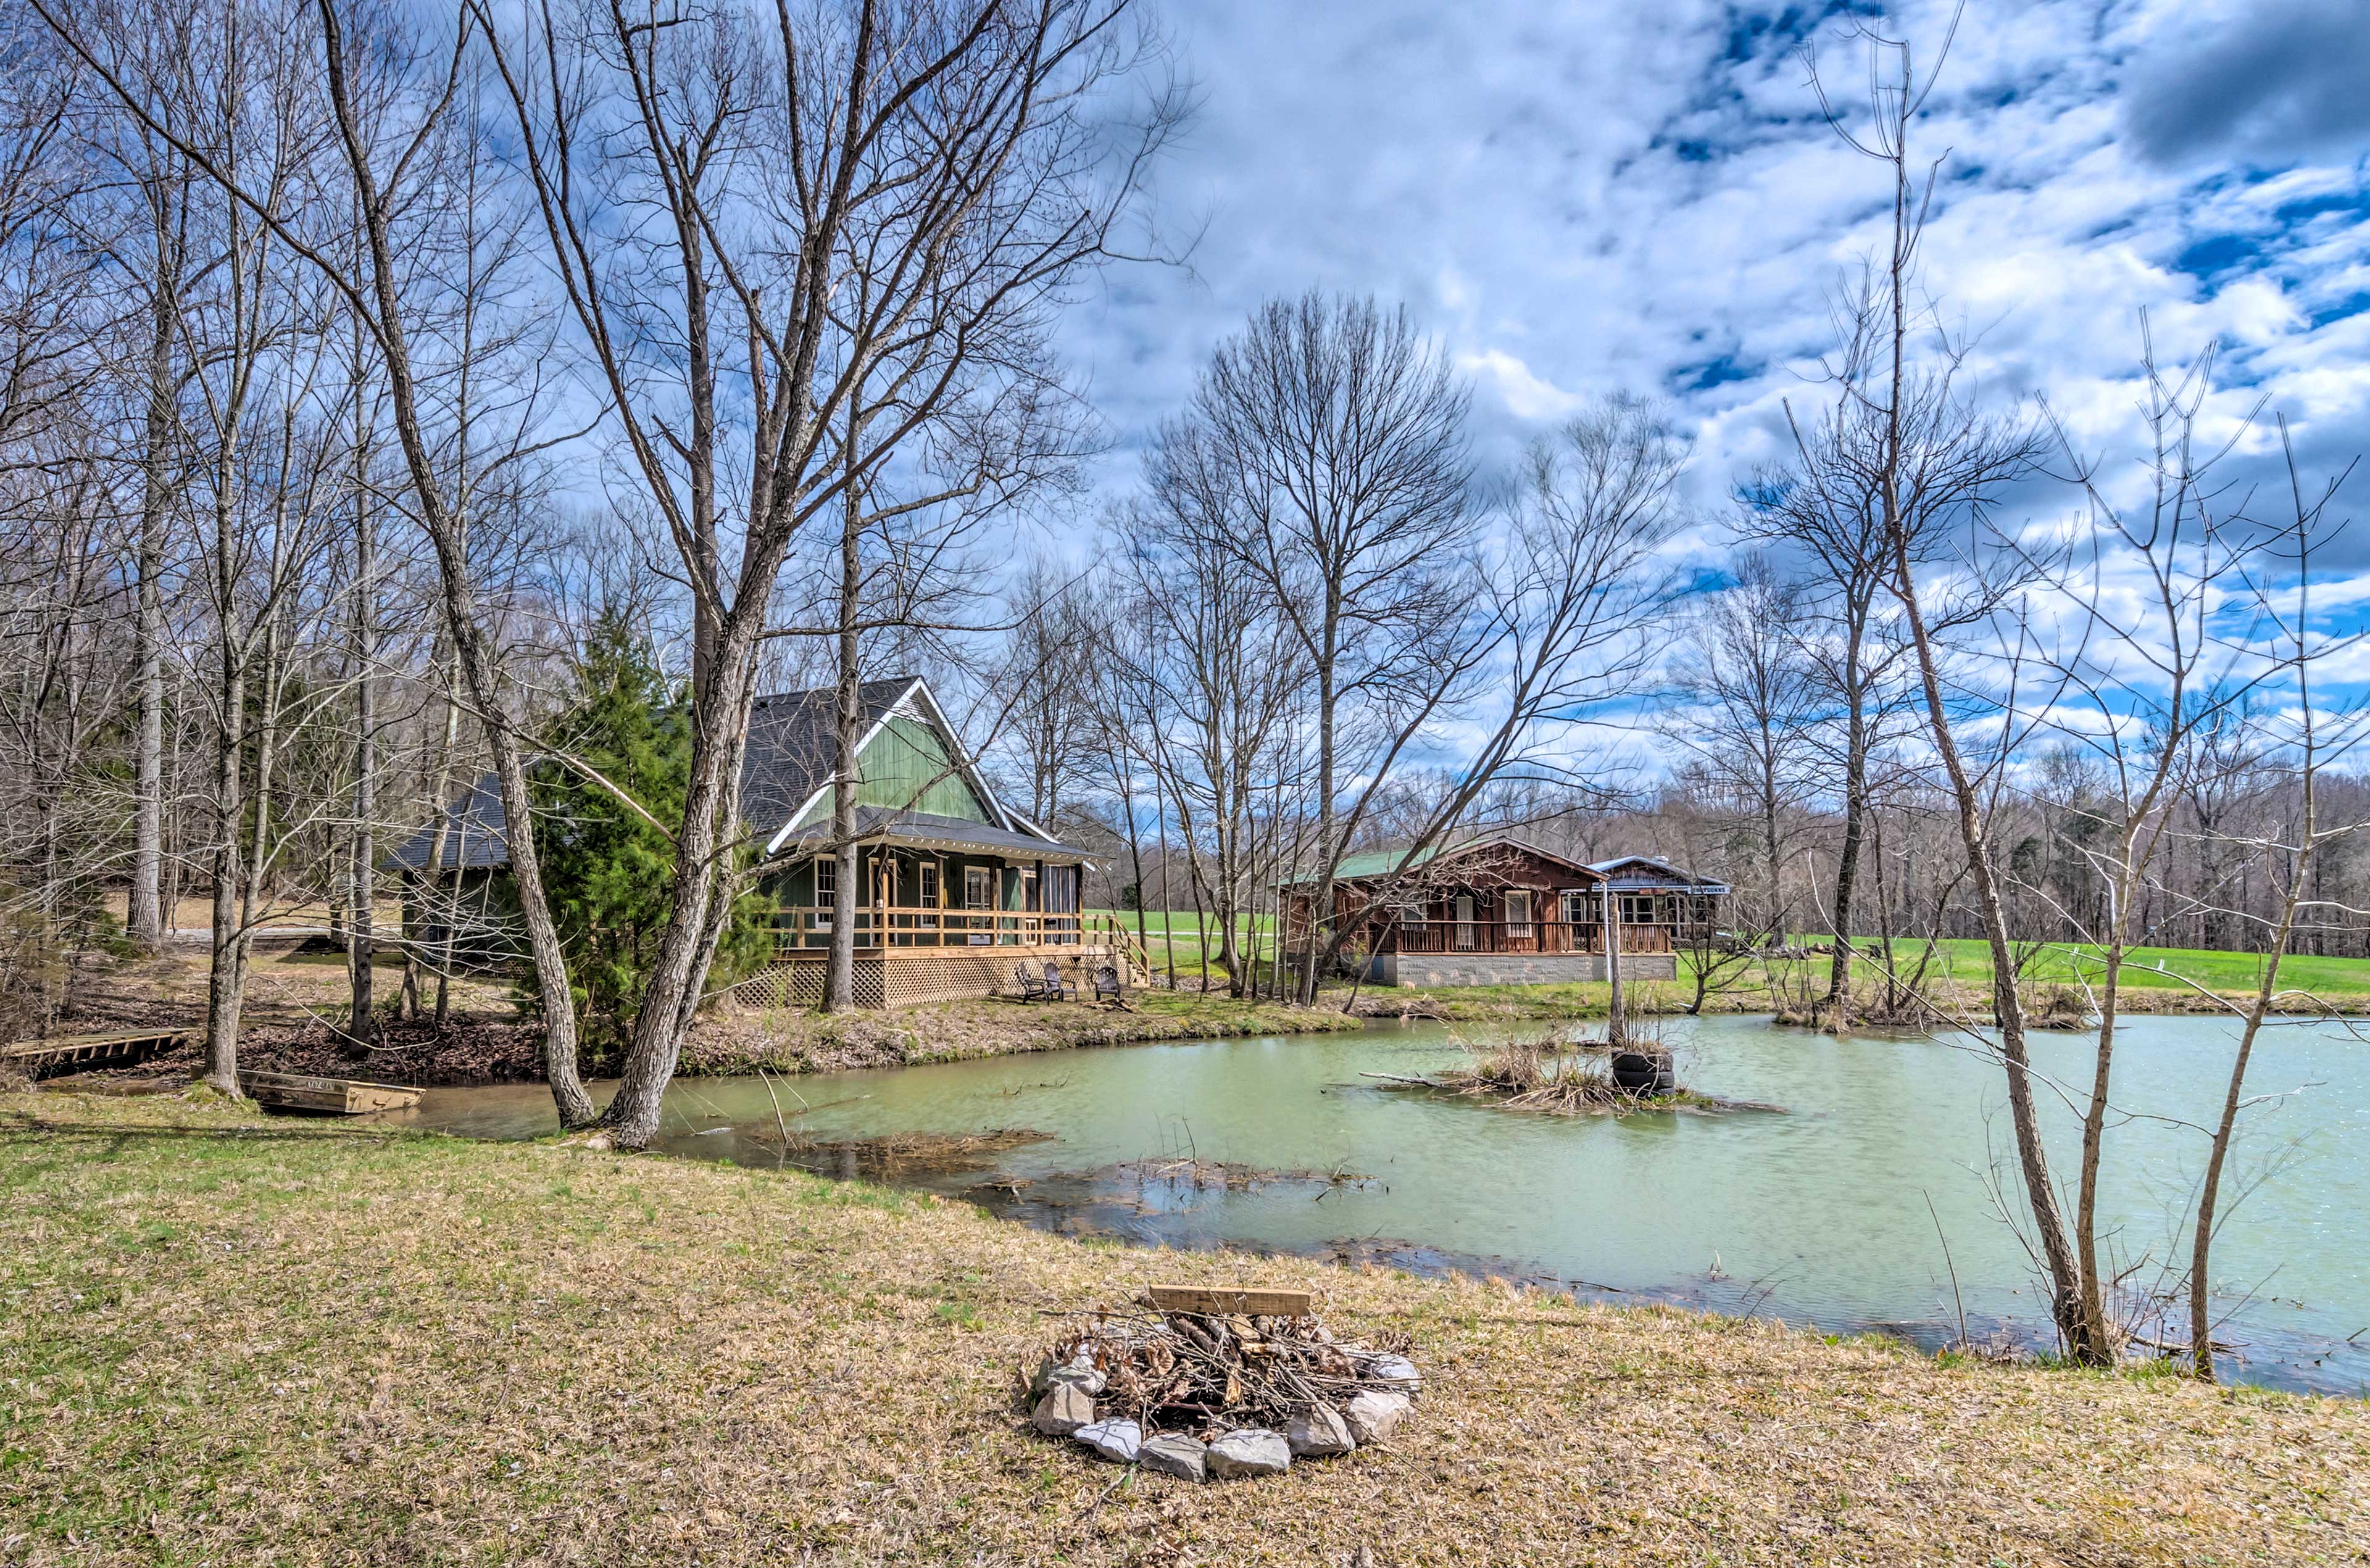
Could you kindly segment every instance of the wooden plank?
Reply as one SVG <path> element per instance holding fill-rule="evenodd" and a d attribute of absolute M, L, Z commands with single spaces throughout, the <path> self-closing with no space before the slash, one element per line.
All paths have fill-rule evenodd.
<path fill-rule="evenodd" d="M 1152 1304 L 1162 1310 L 1208 1314 L 1306 1316 L 1314 1310 L 1311 1294 L 1305 1290 L 1256 1288 L 1230 1288 L 1155 1286 L 1146 1290 Z"/>
<path fill-rule="evenodd" d="M 0 1056 L 11 1059 L 40 1057 L 63 1053 L 90 1054 L 94 1047 L 118 1047 L 124 1050 L 167 1049 L 178 1044 L 190 1032 L 185 1028 L 91 1034 L 18 1041 L 0 1047 Z"/>
<path fill-rule="evenodd" d="M 412 1087 L 291 1074 L 245 1070 L 238 1075 L 242 1092 L 267 1107 L 310 1110 L 343 1115 L 358 1115 L 412 1107 L 419 1102 L 420 1091 Z"/>

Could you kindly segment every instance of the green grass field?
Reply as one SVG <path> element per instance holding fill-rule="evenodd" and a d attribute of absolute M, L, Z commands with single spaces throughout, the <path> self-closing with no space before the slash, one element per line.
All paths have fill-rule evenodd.
<path fill-rule="evenodd" d="M 2127 955 L 2122 976 L 2126 988 L 2192 990 L 2198 988 L 2225 994 L 2252 990 L 2259 983 L 2264 959 L 2258 954 L 2174 948 L 2142 948 Z M 2280 988 L 2336 995 L 2370 993 L 2370 959 L 2290 956 L 2281 963 Z M 2035 944 L 2021 967 L 2024 978 L 2040 982 L 2099 984 L 2103 979 L 2104 964 L 2097 949 L 2059 944 Z M 1970 986 L 1988 985 L 1993 971 L 1987 944 L 1975 939 L 1944 939 L 1933 944 L 1937 949 L 1930 972 Z M 1922 944 L 1894 943 L 1894 967 L 1904 974 L 1915 968 Z M 1874 963 L 1863 960 L 1858 965 L 1863 978 L 1873 979 L 1879 973 Z M 1801 962 L 1822 970 L 1828 960 L 1816 956 Z M 1863 950 L 1874 946 L 1873 939 L 1863 938 Z"/>
<path fill-rule="evenodd" d="M 2251 991 L 2259 982 L 2263 956 L 2251 953 L 2152 947 L 2134 950 L 2125 960 L 2123 983 L 2129 989 L 2233 995 Z M 2283 990 L 2303 990 L 2334 999 L 2370 997 L 2370 959 L 2291 956 L 2282 962 L 2280 984 Z M 1147 911 L 1142 916 L 1149 956 L 1156 967 L 1172 959 L 1180 970 L 1201 963 L 1203 918 L 1188 911 Z M 2021 967 L 2025 979 L 2039 982 L 2097 986 L 2103 978 L 2103 964 L 2094 949 L 2062 944 L 2033 944 Z M 1975 989 L 1989 985 L 1992 968 L 1987 944 L 1977 939 L 1944 939 L 1935 943 L 1929 976 Z M 1602 1007 L 1602 986 L 1469 988 L 1474 991 L 1505 992 L 1508 999 L 1545 1000 L 1546 993 L 1569 991 L 1575 1005 Z M 1758 965 L 1724 972 L 1715 990 L 1763 992 L 1768 988 Z M 1769 967 L 1786 979 L 1824 973 L 1828 960 L 1822 955 L 1803 959 L 1777 961 Z M 1895 941 L 1893 964 L 1904 975 L 1915 969 L 1924 943 Z M 1856 959 L 1856 973 L 1863 982 L 1874 982 L 1881 973 L 1875 960 Z M 1110 911 L 1132 932 L 1137 929 L 1136 911 Z M 1271 941 L 1273 921 L 1262 917 L 1256 931 Z M 1683 987 L 1692 990 L 1692 977 L 1682 954 Z M 1863 954 L 1877 946 L 1874 937 L 1860 938 Z M 1824 941 L 1819 936 L 1797 936 L 1800 943 Z M 1247 921 L 1243 928 L 1247 943 L 1254 927 Z"/>

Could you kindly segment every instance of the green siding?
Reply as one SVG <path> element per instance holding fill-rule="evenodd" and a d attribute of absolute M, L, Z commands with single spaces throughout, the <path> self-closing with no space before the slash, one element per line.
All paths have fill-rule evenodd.
<path fill-rule="evenodd" d="M 918 720 L 892 716 L 858 758 L 862 777 L 857 788 L 857 804 L 909 811 L 992 825 L 997 820 L 955 765 L 932 726 Z M 798 818 L 801 824 L 826 819 L 834 807 L 828 789 L 813 808 Z"/>

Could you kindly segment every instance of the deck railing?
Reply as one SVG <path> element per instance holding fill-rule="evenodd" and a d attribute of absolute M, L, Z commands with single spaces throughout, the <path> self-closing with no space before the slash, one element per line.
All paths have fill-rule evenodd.
<path fill-rule="evenodd" d="M 1376 932 L 1375 951 L 1408 954 L 1497 953 L 1599 954 L 1605 951 L 1602 922 L 1538 919 L 1525 921 L 1478 918 L 1472 920 L 1430 920 L 1419 923 L 1403 920 L 1391 929 Z M 1622 921 L 1619 927 L 1619 947 L 1624 954 L 1668 953 L 1688 941 L 1697 929 L 1694 924 Z"/>
<path fill-rule="evenodd" d="M 1132 947 L 1132 936 L 1122 932 L 1110 914 L 888 906 L 859 906 L 854 916 L 855 944 L 861 950 L 1016 948 L 1068 950 L 1085 946 Z M 777 953 L 812 953 L 830 947 L 834 912 L 831 908 L 785 907 L 777 910 L 775 924 Z"/>

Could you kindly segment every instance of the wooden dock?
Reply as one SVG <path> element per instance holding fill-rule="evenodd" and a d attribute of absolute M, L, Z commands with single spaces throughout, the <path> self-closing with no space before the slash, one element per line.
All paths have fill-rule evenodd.
<path fill-rule="evenodd" d="M 17 1042 L 0 1047 L 0 1059 L 18 1068 L 37 1079 L 94 1069 L 134 1065 L 181 1047 L 192 1032 L 185 1027 L 166 1029 L 93 1034 Z"/>
<path fill-rule="evenodd" d="M 242 1092 L 266 1108 L 306 1111 L 350 1116 L 411 1108 L 417 1104 L 421 1093 L 418 1088 L 355 1081 L 260 1071 L 241 1071 L 237 1077 Z"/>

